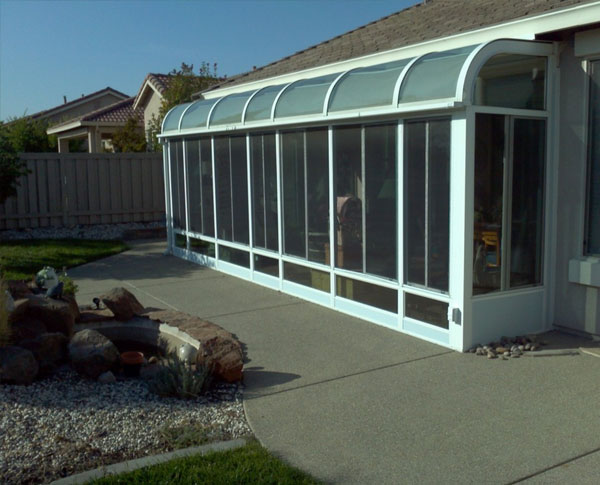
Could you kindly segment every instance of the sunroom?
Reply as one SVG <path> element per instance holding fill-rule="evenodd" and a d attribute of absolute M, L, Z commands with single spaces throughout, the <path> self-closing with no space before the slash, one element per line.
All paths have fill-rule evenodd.
<path fill-rule="evenodd" d="M 552 141 L 553 44 L 535 41 L 495 40 L 488 43 L 400 58 L 311 77 L 299 75 L 293 82 L 273 82 L 257 88 L 176 106 L 164 118 L 161 137 L 164 147 L 169 250 L 177 256 L 459 351 L 504 335 L 523 334 L 547 329 L 552 193 Z"/>

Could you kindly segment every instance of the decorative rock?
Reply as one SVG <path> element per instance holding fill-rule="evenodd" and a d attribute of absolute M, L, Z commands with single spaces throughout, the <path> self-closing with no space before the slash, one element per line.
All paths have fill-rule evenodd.
<path fill-rule="evenodd" d="M 17 344 L 24 340 L 34 339 L 43 334 L 48 332 L 45 324 L 39 320 L 31 318 L 27 320 L 16 322 L 11 325 L 11 340 Z"/>
<path fill-rule="evenodd" d="M 476 355 L 483 356 L 481 355 L 485 355 L 485 352 L 483 348 L 481 347 L 477 347 L 476 351 Z"/>
<path fill-rule="evenodd" d="M 96 310 L 98 309 L 85 309 L 80 311 L 80 315 L 77 321 L 79 323 L 96 323 L 105 321 L 114 320 L 114 315 L 110 310 L 106 309 Z"/>
<path fill-rule="evenodd" d="M 71 311 L 73 314 L 76 322 L 78 322 L 80 318 L 80 312 L 79 307 L 76 300 L 74 296 L 70 295 L 66 295 L 62 297 L 64 301 L 65 301 L 69 304 Z"/>
<path fill-rule="evenodd" d="M 0 382 L 4 382 L 18 384 L 30 384 L 38 374 L 39 368 L 38 364 L 32 352 L 23 348 L 14 346 L 0 347 Z"/>
<path fill-rule="evenodd" d="M 523 345 L 519 345 L 518 348 L 519 351 L 523 352 L 525 350 L 525 346 Z"/>
<path fill-rule="evenodd" d="M 148 363 L 151 364 L 157 364 L 158 362 L 158 358 L 156 356 L 152 356 L 148 359 Z"/>
<path fill-rule="evenodd" d="M 33 339 L 25 340 L 20 342 L 19 346 L 30 350 L 33 354 L 39 366 L 39 373 L 43 375 L 47 375 L 51 374 L 58 364 L 63 361 L 66 357 L 67 338 L 60 332 L 46 333 L 40 335 Z"/>
<path fill-rule="evenodd" d="M 87 329 L 76 333 L 69 344 L 69 356 L 75 370 L 80 374 L 89 378 L 96 379 L 103 373 L 118 366 L 120 359 L 119 352 L 116 346 L 109 340 L 100 333 L 94 330 Z"/>
<path fill-rule="evenodd" d="M 530 349 L 533 353 L 533 351 L 537 351 L 539 347 L 537 345 L 533 344 L 532 344 Z"/>
<path fill-rule="evenodd" d="M 101 383 L 106 384 L 114 383 L 116 382 L 116 378 L 114 374 L 110 371 L 103 372 L 105 373 L 100 374 L 97 380 Z"/>
<path fill-rule="evenodd" d="M 9 321 L 12 323 L 24 320 L 35 319 L 42 321 L 50 332 L 60 332 L 68 337 L 72 337 L 75 320 L 75 315 L 74 310 L 68 302 L 60 300 L 51 299 L 36 295 L 31 295 L 15 302 L 15 310 L 9 315 Z"/>
<path fill-rule="evenodd" d="M 27 282 L 23 280 L 8 280 L 6 282 L 9 292 L 15 300 L 24 298 L 31 294 L 31 291 L 27 284 Z"/>
<path fill-rule="evenodd" d="M 508 357 L 512 354 L 511 353 L 510 351 L 505 351 L 503 355 Z"/>
<path fill-rule="evenodd" d="M 490 359 L 496 359 L 497 357 L 497 355 L 496 354 L 492 352 L 488 352 L 487 354 L 487 358 Z"/>
<path fill-rule="evenodd" d="M 513 353 L 511 357 L 514 358 L 519 358 L 521 354 L 517 353 Z"/>
<path fill-rule="evenodd" d="M 14 311 L 15 307 L 15 302 L 10 292 L 7 290 L 4 295 L 5 301 L 5 308 L 8 313 L 10 313 Z M 0 295 L 0 299 L 2 297 L 1 293 Z"/>
<path fill-rule="evenodd" d="M 506 353 L 505 352 L 509 349 L 507 349 L 504 347 L 500 346 L 496 348 L 496 352 L 500 354 Z"/>
<path fill-rule="evenodd" d="M 527 351 L 531 350 L 531 344 L 529 343 L 527 343 L 524 348 Z"/>
<path fill-rule="evenodd" d="M 198 350 L 188 343 L 185 343 L 180 346 L 178 350 L 178 356 L 180 360 L 186 363 L 191 364 L 195 362 L 198 354 Z"/>
<path fill-rule="evenodd" d="M 133 294 L 124 288 L 118 287 L 119 288 L 114 288 L 107 293 L 101 296 L 100 298 L 107 308 L 111 310 L 117 320 L 127 321 L 133 318 L 134 315 L 140 315 L 144 312 L 144 308 L 135 297 Z"/>

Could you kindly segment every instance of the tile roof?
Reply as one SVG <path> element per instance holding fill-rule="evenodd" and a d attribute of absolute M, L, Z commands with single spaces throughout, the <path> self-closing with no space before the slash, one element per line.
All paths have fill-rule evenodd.
<path fill-rule="evenodd" d="M 123 124 L 130 118 L 133 117 L 137 119 L 140 124 L 143 124 L 143 111 L 140 109 L 134 110 L 133 107 L 134 97 L 129 98 L 103 108 L 94 111 L 73 119 L 66 121 L 58 125 L 52 127 L 53 130 L 62 126 L 68 125 L 76 121 L 92 123 L 97 122 Z"/>
<path fill-rule="evenodd" d="M 254 70 L 230 78 L 209 88 L 211 90 L 259 80 L 354 58 L 465 32 L 558 9 L 592 2 L 593 0 L 427 0 L 378 20 Z"/>
<path fill-rule="evenodd" d="M 105 88 L 73 100 L 66 103 L 61 104 L 49 109 L 38 112 L 31 115 L 30 117 L 34 119 L 46 116 L 52 114 L 53 111 L 60 111 L 73 105 L 81 103 L 98 96 L 102 94 L 113 94 L 120 97 L 124 98 L 128 98 L 128 95 L 125 94 L 110 87 Z"/>

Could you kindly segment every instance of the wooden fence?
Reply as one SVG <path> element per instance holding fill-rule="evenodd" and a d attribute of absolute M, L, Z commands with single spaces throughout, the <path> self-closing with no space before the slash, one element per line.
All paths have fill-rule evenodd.
<path fill-rule="evenodd" d="M 17 196 L 9 198 L 4 204 L 0 204 L 0 229 L 71 226 L 79 224 L 99 224 L 129 222 L 160 221 L 165 219 L 164 184 L 162 153 L 75 154 L 41 153 L 28 153 L 21 156 L 31 173 L 21 178 Z"/>

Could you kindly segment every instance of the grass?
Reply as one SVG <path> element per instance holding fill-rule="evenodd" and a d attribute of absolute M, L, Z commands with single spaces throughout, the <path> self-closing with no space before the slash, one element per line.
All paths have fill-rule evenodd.
<path fill-rule="evenodd" d="M 163 464 L 157 465 L 118 475 L 109 476 L 89 482 L 94 485 L 139 484 L 183 485 L 202 484 L 219 485 L 232 484 L 241 485 L 246 484 L 311 485 L 320 483 L 308 475 L 292 467 L 285 464 L 271 455 L 255 441 L 251 440 L 244 446 L 237 449 L 223 452 L 217 452 L 186 458 L 176 459 Z"/>
<path fill-rule="evenodd" d="M 65 266 L 69 268 L 112 255 L 128 249 L 127 245 L 120 241 L 111 241 L 68 239 L 45 239 L 43 240 L 33 240 L 3 241 L 0 247 L 0 265 L 5 280 L 14 279 L 30 279 L 45 266 L 50 266 L 59 271 Z"/>

